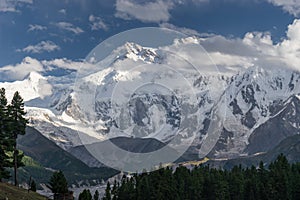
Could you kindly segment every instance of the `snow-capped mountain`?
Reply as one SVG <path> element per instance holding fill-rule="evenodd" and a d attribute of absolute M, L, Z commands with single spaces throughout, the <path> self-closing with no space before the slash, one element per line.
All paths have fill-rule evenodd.
<path fill-rule="evenodd" d="M 290 117 L 286 121 L 286 112 L 293 113 L 293 116 L 299 116 L 297 100 L 300 89 L 298 83 L 300 79 L 300 73 L 284 69 L 267 70 L 259 67 L 255 67 L 249 69 L 244 73 L 233 76 L 230 83 L 227 88 L 225 94 L 222 98 L 226 99 L 227 105 L 217 105 L 222 107 L 226 106 L 227 110 L 223 128 L 223 132 L 221 136 L 221 145 L 215 146 L 216 154 L 222 157 L 222 154 L 228 155 L 228 153 L 240 155 L 242 153 L 256 153 L 269 150 L 286 137 L 299 133 L 298 129 L 300 128 L 296 118 Z M 275 123 L 271 127 L 269 123 L 275 120 L 283 122 L 287 125 L 279 128 Z M 289 132 L 285 137 L 279 136 L 280 132 Z M 260 137 L 265 134 L 267 130 L 271 133 L 266 137 Z M 264 143 L 264 148 L 252 148 L 255 146 L 259 146 Z M 296 130 L 288 129 L 287 131 L 287 126 L 292 126 Z M 263 128 L 268 124 L 268 128 Z"/>
<path fill-rule="evenodd" d="M 197 38 L 193 37 L 185 40 L 178 40 L 170 47 L 152 48 L 145 47 L 132 43 L 127 43 L 111 52 L 112 53 L 90 70 L 73 72 L 63 76 L 47 76 L 32 72 L 27 78 L 22 81 L 0 83 L 0 87 L 6 88 L 9 99 L 17 89 L 24 98 L 28 117 L 32 126 L 66 150 L 79 145 L 121 136 L 133 137 L 154 138 L 166 143 L 176 138 L 178 143 L 193 137 L 193 133 L 197 133 L 197 137 L 193 141 L 192 146 L 199 150 L 207 137 L 210 123 L 213 116 L 213 110 L 220 109 L 225 111 L 218 128 L 221 132 L 218 142 L 209 155 L 219 157 L 232 157 L 266 151 L 286 137 L 299 133 L 300 87 L 300 73 L 286 69 L 277 69 L 257 67 L 251 67 L 244 71 L 236 71 L 228 73 L 219 73 L 210 69 L 202 68 L 195 70 L 193 63 L 199 63 L 196 56 L 191 62 L 186 62 L 185 58 L 189 58 L 189 46 L 198 45 Z M 275 124 L 282 124 L 274 132 L 270 131 Z M 176 54 L 177 49 L 181 49 L 181 57 Z"/>

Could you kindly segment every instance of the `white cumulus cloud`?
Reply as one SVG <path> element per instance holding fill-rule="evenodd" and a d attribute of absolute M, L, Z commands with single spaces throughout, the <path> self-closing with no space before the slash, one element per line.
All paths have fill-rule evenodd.
<path fill-rule="evenodd" d="M 35 45 L 30 45 L 22 49 L 19 49 L 16 51 L 20 52 L 20 51 L 28 53 L 37 53 L 50 52 L 58 50 L 60 50 L 60 47 L 53 42 L 51 41 L 42 41 L 37 44 Z"/>
<path fill-rule="evenodd" d="M 36 73 L 44 74 L 46 77 L 49 72 L 51 74 L 52 71 L 57 69 L 74 70 L 78 70 L 82 68 L 87 70 L 95 68 L 94 64 L 80 60 L 75 61 L 65 58 L 60 58 L 49 60 L 38 60 L 34 58 L 27 56 L 19 63 L 12 65 L 7 65 L 0 67 L 0 78 L 1 82 L 8 81 L 24 80 L 27 76 L 33 72 L 38 72 Z"/>
<path fill-rule="evenodd" d="M 245 69 L 252 66 L 259 66 L 265 68 L 288 68 L 300 71 L 300 20 L 295 19 L 293 23 L 289 25 L 286 33 L 286 37 L 281 41 L 276 43 L 272 39 L 270 32 L 247 32 L 243 38 L 229 38 L 219 35 L 210 35 L 204 36 L 201 33 L 199 36 L 178 40 L 173 45 L 166 47 L 161 47 L 167 50 L 173 52 L 177 55 L 187 60 L 193 64 L 208 72 L 214 67 L 213 63 L 217 65 L 221 73 L 235 74 L 238 71 Z M 202 45 L 206 52 L 200 50 L 198 44 Z M 206 51 L 212 60 L 207 60 Z"/>
<path fill-rule="evenodd" d="M 272 39 L 270 33 L 252 32 L 247 33 L 242 39 L 237 38 L 233 39 L 229 39 L 222 36 L 217 35 L 212 37 L 202 38 L 200 44 L 202 44 L 207 51 L 211 54 L 212 59 L 217 61 L 217 65 L 220 59 L 220 55 L 224 57 L 224 55 L 231 57 L 233 59 L 228 59 L 228 63 L 232 62 L 232 66 L 236 62 L 241 61 L 245 66 L 247 61 L 249 66 L 254 65 L 258 65 L 264 67 L 288 67 L 296 70 L 300 70 L 300 20 L 295 19 L 293 23 L 289 25 L 286 34 L 286 38 L 279 43 L 275 43 Z"/>
<path fill-rule="evenodd" d="M 136 19 L 145 22 L 157 22 L 157 23 L 169 21 L 170 17 L 171 17 L 169 11 L 173 6 L 173 2 L 169 1 L 157 0 L 153 2 L 139 3 L 138 1 L 128 0 L 117 0 L 116 3 L 116 11 L 115 16 L 120 18 L 127 19 Z"/>
<path fill-rule="evenodd" d="M 268 0 L 268 2 L 269 2 L 275 5 L 275 6 L 279 6 L 283 8 L 284 10 L 297 17 L 298 16 L 300 15 L 300 1 L 298 0 Z"/>
<path fill-rule="evenodd" d="M 37 60 L 33 58 L 29 57 L 25 57 L 22 61 L 22 62 L 15 65 L 7 65 L 0 68 L 0 74 L 1 80 L 13 81 L 14 80 L 22 80 L 32 72 L 42 72 L 44 69 L 43 65 Z"/>
<path fill-rule="evenodd" d="M 97 30 L 101 29 L 104 30 L 108 30 L 108 27 L 101 18 L 93 15 L 90 15 L 89 18 L 89 22 L 91 22 L 90 27 L 91 25 L 91 30 Z"/>
<path fill-rule="evenodd" d="M 87 68 L 87 67 L 89 64 L 82 61 L 75 61 L 64 58 L 59 58 L 55 59 L 49 60 L 44 60 L 40 62 L 49 70 L 53 69 L 54 68 L 69 69 L 73 70 L 77 70 L 81 68 L 83 66 Z"/>
<path fill-rule="evenodd" d="M 47 30 L 47 27 L 45 26 L 34 24 L 30 24 L 28 30 L 27 29 L 28 32 L 35 31 L 40 31 Z"/>
<path fill-rule="evenodd" d="M 84 32 L 80 27 L 76 27 L 76 26 L 68 22 L 59 22 L 54 24 L 59 28 L 63 30 L 69 31 L 77 35 L 82 33 Z"/>
<path fill-rule="evenodd" d="M 162 28 L 166 28 L 169 29 L 183 33 L 187 35 L 195 35 L 193 36 L 201 35 L 195 30 L 183 27 L 179 27 L 169 23 L 162 23 L 158 25 Z"/>
<path fill-rule="evenodd" d="M 25 4 L 32 4 L 33 2 L 33 0 L 0 0 L 0 12 L 19 12 L 18 7 L 19 7 Z"/>
<path fill-rule="evenodd" d="M 58 12 L 62 14 L 66 15 L 67 13 L 66 9 L 60 9 Z"/>

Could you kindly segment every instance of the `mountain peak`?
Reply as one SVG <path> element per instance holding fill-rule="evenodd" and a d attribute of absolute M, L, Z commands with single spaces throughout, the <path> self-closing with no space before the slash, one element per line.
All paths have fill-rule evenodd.
<path fill-rule="evenodd" d="M 143 47 L 141 45 L 131 42 L 126 42 L 124 45 L 125 49 L 129 52 L 135 52 L 135 53 L 139 52 L 143 50 Z"/>
<path fill-rule="evenodd" d="M 161 63 L 162 57 L 159 53 L 157 49 L 148 47 L 144 47 L 138 44 L 131 42 L 126 42 L 124 45 L 119 47 L 115 52 L 117 55 L 117 59 L 121 60 L 130 59 L 136 61 L 140 60 L 146 63 Z"/>
<path fill-rule="evenodd" d="M 30 72 L 27 78 L 30 82 L 36 82 L 42 79 L 44 79 L 46 78 L 42 76 L 42 75 L 35 71 L 31 71 L 33 72 Z"/>

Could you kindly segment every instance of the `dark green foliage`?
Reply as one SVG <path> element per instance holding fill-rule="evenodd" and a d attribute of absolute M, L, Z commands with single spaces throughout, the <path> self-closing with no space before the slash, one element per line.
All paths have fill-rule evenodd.
<path fill-rule="evenodd" d="M 40 187 L 39 183 L 48 183 L 53 173 L 54 172 L 49 169 L 46 169 L 41 165 L 30 157 L 29 157 L 25 155 L 22 159 L 22 162 L 25 166 L 18 169 L 18 178 L 19 182 L 23 183 L 28 181 L 29 180 L 34 179 L 35 183 L 36 181 L 37 189 L 42 189 L 42 187 Z M 9 171 L 14 171 L 11 169 L 9 169 Z M 69 179 L 66 176 L 67 180 Z"/>
<path fill-rule="evenodd" d="M 8 159 L 6 155 L 4 150 L 1 147 L 0 149 L 0 182 L 2 182 L 2 179 L 8 179 L 10 176 L 10 172 L 6 170 L 6 167 L 9 166 L 9 162 L 6 160 Z"/>
<path fill-rule="evenodd" d="M 24 117 L 24 116 L 26 113 L 24 110 L 24 103 L 22 98 L 19 93 L 20 92 L 15 92 L 15 93 L 12 100 L 10 105 L 8 107 L 10 118 L 10 126 L 12 126 L 13 132 L 16 135 L 24 135 L 27 122 L 27 121 Z"/>
<path fill-rule="evenodd" d="M 272 186 L 270 192 L 270 196 L 273 200 L 274 198 L 281 199 L 291 199 L 289 198 L 288 198 L 290 194 L 289 190 L 290 188 L 289 186 L 290 166 L 286 158 L 282 155 L 280 155 L 275 162 L 271 163 L 269 167 L 269 181 Z"/>
<path fill-rule="evenodd" d="M 93 197 L 93 200 L 99 200 L 99 194 L 98 190 L 96 190 Z"/>
<path fill-rule="evenodd" d="M 291 199 L 300 199 L 300 163 L 296 164 L 295 164 L 291 166 L 291 174 L 293 178 L 292 177 L 291 184 Z"/>
<path fill-rule="evenodd" d="M 49 187 L 53 193 L 58 194 L 64 194 L 68 193 L 68 184 L 66 179 L 62 171 L 55 171 L 50 179 L 49 183 Z"/>
<path fill-rule="evenodd" d="M 92 196 L 89 189 L 84 189 L 82 193 L 81 192 L 78 199 L 81 200 L 92 200 Z"/>
<path fill-rule="evenodd" d="M 30 186 L 30 190 L 36 192 L 37 188 L 36 189 L 36 184 L 34 180 L 32 180 Z"/>
<path fill-rule="evenodd" d="M 260 200 L 287 199 L 296 200 L 300 199 L 300 163 L 296 164 L 289 164 L 287 160 L 283 155 L 279 155 L 277 159 L 268 166 L 267 170 L 262 162 L 257 167 L 243 168 L 237 165 L 230 170 L 215 169 L 208 166 L 200 166 L 190 170 L 184 167 L 178 167 L 174 172 L 168 168 L 152 172 L 135 175 L 131 178 L 124 177 L 120 186 L 115 185 L 111 191 L 113 199 L 133 199 L 137 200 L 148 199 L 166 199 L 179 200 L 184 199 L 188 200 L 192 199 L 196 200 L 201 199 L 213 200 L 217 199 L 222 200 L 230 200 L 234 199 L 241 200 Z"/>
<path fill-rule="evenodd" d="M 117 189 L 118 188 L 116 180 L 115 179 L 114 183 L 111 193 L 112 195 L 116 195 Z"/>
<path fill-rule="evenodd" d="M 105 192 L 105 197 L 104 195 L 103 200 L 111 200 L 111 189 L 110 184 L 111 183 L 107 182 L 107 186 Z"/>
<path fill-rule="evenodd" d="M 2 179 L 6 179 L 10 177 L 10 173 L 4 168 L 8 167 L 12 166 L 11 165 L 9 161 L 9 157 L 7 153 L 6 152 L 10 150 L 11 150 L 12 144 L 9 137 L 9 132 L 7 124 L 8 116 L 7 104 L 7 100 L 5 96 L 5 89 L 4 88 L 0 89 L 0 183 Z"/>
<path fill-rule="evenodd" d="M 15 92 L 15 93 L 12 100 L 10 105 L 8 105 L 8 121 L 10 136 L 10 138 L 13 142 L 12 147 L 13 145 L 13 155 L 14 173 L 15 185 L 18 185 L 17 172 L 17 168 L 21 167 L 22 165 L 21 161 L 24 154 L 20 154 L 17 148 L 17 141 L 18 135 L 24 135 L 25 133 L 26 125 L 28 121 L 25 118 L 24 103 L 22 98 L 19 93 L 20 92 Z"/>
<path fill-rule="evenodd" d="M 20 92 L 15 92 L 15 93 L 10 105 L 7 105 L 7 100 L 5 96 L 5 90 L 3 87 L 0 91 L 0 162 L 0 180 L 3 178 L 9 178 L 10 174 L 6 170 L 7 167 L 14 167 L 14 174 L 15 186 L 18 183 L 17 178 L 17 168 L 23 166 L 21 160 L 24 155 L 17 149 L 17 139 L 18 135 L 24 135 L 27 121 L 24 117 L 26 113 L 25 114 L 24 107 L 24 103 L 22 98 L 19 93 Z M 9 154 L 10 151 L 13 154 Z"/>

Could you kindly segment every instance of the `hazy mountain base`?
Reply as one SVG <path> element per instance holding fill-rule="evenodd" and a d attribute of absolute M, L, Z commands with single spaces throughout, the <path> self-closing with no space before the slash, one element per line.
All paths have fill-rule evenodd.
<path fill-rule="evenodd" d="M 97 168 L 95 167 L 90 167 L 70 154 L 59 147 L 53 142 L 48 139 L 32 127 L 28 127 L 26 130 L 26 134 L 18 139 L 18 148 L 24 151 L 25 155 L 31 157 L 34 161 L 25 163 L 27 165 L 19 170 L 19 177 L 22 182 L 28 182 L 31 175 L 33 179 L 35 179 L 37 183 L 47 183 L 53 171 L 58 170 L 62 170 L 64 173 L 69 183 L 77 185 L 81 184 L 90 185 L 94 185 L 99 183 L 103 180 L 105 180 L 117 173 L 117 171 L 106 167 Z"/>
<path fill-rule="evenodd" d="M 259 162 L 263 161 L 265 165 L 268 165 L 276 159 L 278 155 L 282 153 L 287 159 L 290 163 L 300 162 L 300 135 L 295 135 L 287 138 L 282 141 L 274 148 L 267 152 L 258 153 L 258 154 L 251 156 L 242 157 L 234 159 L 226 160 L 210 160 L 205 164 L 209 164 L 212 167 L 219 168 L 230 169 L 235 166 L 240 165 L 243 167 L 258 166 Z"/>
<path fill-rule="evenodd" d="M 154 152 L 160 149 L 165 147 L 167 149 L 168 155 L 166 156 L 171 156 L 171 154 L 176 155 L 178 154 L 176 150 L 168 146 L 164 143 L 154 138 L 137 138 L 121 137 L 117 137 L 109 140 L 104 140 L 106 141 L 91 144 L 84 146 L 82 145 L 71 148 L 68 151 L 73 155 L 90 166 L 91 167 L 95 167 L 104 166 L 103 164 L 91 155 L 91 153 L 85 148 L 92 149 L 109 149 L 111 144 L 114 145 L 120 149 L 130 152 L 135 153 L 147 153 Z M 107 157 L 112 157 L 114 153 L 117 154 L 117 152 L 112 152 L 112 150 L 107 150 L 109 151 L 103 152 L 104 156 L 106 154 Z M 179 154 L 178 157 L 180 156 Z"/>

